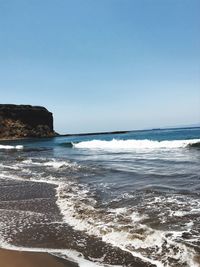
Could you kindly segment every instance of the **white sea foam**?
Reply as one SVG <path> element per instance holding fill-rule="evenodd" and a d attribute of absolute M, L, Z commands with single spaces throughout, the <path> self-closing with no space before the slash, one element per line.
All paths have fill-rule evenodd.
<path fill-rule="evenodd" d="M 144 140 L 120 140 L 114 139 L 110 141 L 97 140 L 85 141 L 78 143 L 73 143 L 73 146 L 76 148 L 98 149 L 129 149 L 127 150 L 136 149 L 160 149 L 160 148 L 164 149 L 171 148 L 169 149 L 176 148 L 182 148 L 186 147 L 191 144 L 199 143 L 200 139 L 183 140 L 161 141 L 155 141 L 146 139 Z"/>
<path fill-rule="evenodd" d="M 23 164 L 30 165 L 36 165 L 40 166 L 51 167 L 57 169 L 65 167 L 68 168 L 79 168 L 80 166 L 76 163 L 75 162 L 73 163 L 65 161 L 61 161 L 53 159 L 52 159 L 48 161 L 34 161 L 31 159 L 26 159 L 28 160 L 24 160 L 21 164 L 22 166 Z M 45 158 L 44 160 L 46 160 Z"/>
<path fill-rule="evenodd" d="M 43 165 L 48 167 L 52 167 L 56 169 L 64 167 L 74 167 L 78 165 L 75 163 L 71 163 L 64 161 L 50 161 L 43 164 Z"/>
<path fill-rule="evenodd" d="M 0 163 L 0 167 L 3 168 L 4 168 L 12 170 L 18 170 L 19 168 L 19 167 L 15 165 L 16 166 L 11 166 Z"/>
<path fill-rule="evenodd" d="M 179 243 L 175 240 L 181 237 L 182 232 L 156 230 L 149 227 L 142 223 L 142 220 L 146 219 L 147 217 L 137 212 L 133 212 L 131 209 L 125 208 L 110 209 L 102 215 L 102 211 L 96 209 L 91 197 L 86 190 L 77 187 L 71 194 L 71 191 L 66 184 L 61 184 L 57 189 L 57 196 L 58 198 L 57 203 L 64 217 L 66 223 L 70 224 L 76 230 L 84 231 L 91 235 L 92 235 L 102 238 L 103 241 L 130 253 L 134 256 L 139 258 L 144 261 L 154 264 L 158 267 L 170 267 L 169 258 L 172 258 L 179 261 L 179 264 L 187 264 L 186 266 L 200 267 L 195 261 L 194 258 L 195 253 L 193 249 L 188 247 L 184 243 Z M 165 242 L 169 249 L 168 253 L 164 252 Z M 88 199 L 87 205 L 83 200 Z M 150 248 L 151 254 L 146 253 Z M 176 247 L 178 253 L 172 248 Z M 131 221 L 126 225 L 126 220 Z M 79 210 L 82 210 L 81 214 L 79 214 Z M 163 263 L 159 260 L 162 258 Z M 77 203 L 78 204 L 78 211 L 77 208 Z"/>
<path fill-rule="evenodd" d="M 95 260 L 94 262 L 86 259 L 84 257 L 80 252 L 70 249 L 60 249 L 52 248 L 34 247 L 16 246 L 9 243 L 9 238 L 4 239 L 3 235 L 0 235 L 0 248 L 4 248 L 5 249 L 18 251 L 31 252 L 43 252 L 51 254 L 60 258 L 66 259 L 66 260 L 77 263 L 79 267 L 101 267 L 106 265 L 101 263 L 101 259 L 93 259 Z M 5 228 L 5 227 L 4 223 L 0 222 L 0 232 L 1 234 L 1 229 Z M 121 266 L 107 265 L 105 266 L 107 267 L 123 267 Z M 19 227 L 18 230 L 19 232 Z"/>
<path fill-rule="evenodd" d="M 154 246 L 160 247 L 160 250 L 156 252 L 162 255 L 162 246 L 166 241 L 169 247 L 169 253 L 165 256 L 168 257 L 175 258 L 184 264 L 187 262 L 187 266 L 200 267 L 193 259 L 194 253 L 193 249 L 188 249 L 185 245 L 176 243 L 174 239 L 181 236 L 181 232 L 166 232 L 152 229 L 148 227 L 144 226 L 143 227 L 144 232 L 146 232 L 145 236 L 135 235 L 133 239 L 129 232 L 120 229 L 120 227 L 116 230 L 115 226 L 120 226 L 117 220 L 117 216 L 127 218 L 127 212 L 133 223 L 132 228 L 136 223 L 142 229 L 140 222 L 143 218 L 143 216 L 136 212 L 131 212 L 130 215 L 127 208 L 110 209 L 105 215 L 106 221 L 101 217 L 98 216 L 98 212 L 95 208 L 95 200 L 87 194 L 90 192 L 84 188 L 81 188 L 72 183 L 67 185 L 63 183 L 58 183 L 57 192 L 57 196 L 58 198 L 57 203 L 61 211 L 64 216 L 65 222 L 74 227 L 75 230 L 79 230 L 87 232 L 90 235 L 94 235 L 103 239 L 101 240 L 120 248 L 125 251 L 132 253 L 132 255 L 150 263 L 154 264 L 158 267 L 170 267 L 168 263 L 163 264 L 158 260 L 149 257 L 139 251 L 142 249 L 154 248 Z M 53 249 L 29 248 L 21 247 L 21 250 L 26 251 L 45 251 L 64 258 L 69 259 L 78 263 L 80 267 L 94 267 L 105 266 L 100 263 L 94 263 L 87 260 L 82 256 L 80 258 L 80 253 L 71 250 Z M 80 210 L 84 211 L 85 217 L 77 213 L 77 206 L 78 202 Z M 179 252 L 177 255 L 169 246 L 178 248 Z M 7 249 L 15 249 L 19 250 L 20 248 L 8 245 Z M 4 242 L 0 242 L 0 246 L 6 248 Z M 113 220 L 111 217 L 108 222 L 108 215 L 113 215 Z M 89 200 L 87 204 L 83 203 L 85 199 Z M 67 196 L 66 193 L 66 187 L 69 187 L 67 191 Z M 42 179 L 36 182 L 43 182 Z M 166 236 L 170 234 L 168 239 Z"/>
<path fill-rule="evenodd" d="M 72 226 L 77 230 L 86 231 L 90 235 L 101 237 L 104 242 L 109 243 L 115 246 L 119 247 L 124 250 L 126 250 L 126 246 L 129 244 L 128 239 L 128 233 L 119 231 L 114 231 L 113 227 L 107 222 L 101 221 L 101 218 L 98 218 L 98 214 L 94 220 L 93 216 L 96 212 L 96 211 L 92 204 L 92 201 L 88 200 L 91 205 L 85 205 L 84 203 L 80 203 L 82 211 L 84 209 L 86 214 L 87 214 L 86 218 L 77 216 L 78 215 L 76 211 L 74 200 L 74 196 L 70 193 L 68 200 L 65 198 L 63 198 L 67 189 L 66 185 L 62 184 L 57 189 L 57 196 L 58 198 L 57 203 L 60 208 L 61 212 L 63 215 L 66 222 Z M 144 260 L 155 264 L 160 267 L 159 262 L 144 257 L 140 254 L 132 252 L 133 255 L 138 257 Z M 85 190 L 81 193 L 79 189 L 79 196 L 82 196 L 88 194 Z M 117 213 L 122 212 L 118 208 Z M 76 200 L 77 198 L 78 196 L 76 196 Z M 121 210 L 124 211 L 124 209 Z"/>
<path fill-rule="evenodd" d="M 142 220 L 145 219 L 145 216 L 135 211 L 124 208 L 111 209 L 106 212 L 95 207 L 95 200 L 87 188 L 71 181 L 65 182 L 50 180 L 49 177 L 39 177 L 37 178 L 31 178 L 30 181 L 51 183 L 57 185 L 57 203 L 63 215 L 66 222 L 77 230 L 85 231 L 90 235 L 94 235 L 101 238 L 105 242 L 111 244 L 131 253 L 134 256 L 151 263 L 159 267 L 171 267 L 168 263 L 168 257 L 176 259 L 184 264 L 187 263 L 187 266 L 199 267 L 199 265 L 192 260 L 195 254 L 193 250 L 180 243 L 177 243 L 175 239 L 180 237 L 182 232 L 163 231 L 155 230 L 142 224 Z M 70 250 L 63 251 L 63 250 L 46 249 L 46 251 L 54 254 L 58 253 L 61 256 L 70 258 L 78 262 L 81 267 L 92 267 L 101 266 L 98 264 L 89 262 L 82 257 L 79 257 L 78 252 L 74 252 Z M 32 160 L 22 161 L 23 164 L 40 165 L 50 167 L 59 168 L 54 161 L 35 162 Z M 120 217 L 123 217 L 131 220 L 131 227 L 136 232 L 132 235 L 129 231 L 123 230 L 123 226 L 128 226 L 120 222 Z M 163 254 L 162 247 L 166 242 L 169 248 L 169 253 L 166 255 Z M 152 257 L 144 252 L 149 249 L 152 249 Z M 155 203 L 164 202 L 163 199 L 155 198 Z M 160 249 L 153 256 L 153 250 L 160 246 Z M 176 247 L 179 252 L 175 253 L 172 248 Z M 163 257 L 162 259 L 166 263 L 161 263 L 159 256 Z M 169 201 L 177 201 L 176 197 L 175 199 L 169 199 Z M 179 199 L 180 205 L 182 205 L 182 203 Z M 141 229 L 141 235 L 140 231 L 136 231 Z M 37 249 L 40 251 L 43 249 Z"/>
<path fill-rule="evenodd" d="M 13 145 L 0 145 L 0 149 L 3 150 L 3 149 L 7 150 L 11 150 L 14 149 L 19 150 L 23 149 L 23 146 L 21 145 L 11 146 Z"/>

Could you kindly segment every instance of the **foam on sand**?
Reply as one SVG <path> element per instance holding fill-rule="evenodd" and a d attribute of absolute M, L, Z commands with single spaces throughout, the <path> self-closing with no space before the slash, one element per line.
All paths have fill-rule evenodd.
<path fill-rule="evenodd" d="M 99 267 L 103 265 L 96 263 L 95 263 L 85 259 L 79 252 L 73 250 L 67 249 L 53 249 L 47 248 L 49 249 L 44 248 L 40 248 L 22 247 L 23 246 L 20 247 L 8 244 L 9 243 L 4 242 L 0 242 L 0 247 L 1 247 L 8 250 L 14 251 L 29 252 L 33 252 L 48 253 L 54 256 L 65 259 L 72 262 L 77 263 L 78 263 L 79 267 Z M 121 267 L 119 266 L 115 266 L 105 265 L 108 267 Z"/>
<path fill-rule="evenodd" d="M 91 235 L 102 238 L 104 242 L 112 245 L 130 253 L 135 257 L 137 257 L 144 261 L 155 265 L 158 267 L 171 266 L 167 258 L 172 258 L 183 264 L 187 264 L 187 266 L 199 266 L 194 260 L 195 253 L 193 249 L 187 247 L 183 244 L 176 242 L 176 240 L 182 233 L 171 231 L 164 231 L 153 229 L 143 224 L 141 220 L 145 219 L 141 214 L 131 212 L 127 209 L 112 209 L 107 211 L 107 213 L 102 213 L 102 211 L 95 208 L 95 200 L 88 194 L 89 192 L 84 188 L 74 188 L 74 195 L 71 192 L 66 184 L 60 184 L 57 190 L 57 203 L 64 217 L 65 222 L 72 226 L 76 230 L 84 231 Z M 82 211 L 81 216 L 76 209 L 77 198 L 81 197 L 79 207 Z M 124 225 L 124 221 L 120 221 L 122 217 L 131 220 L 130 225 Z M 166 243 L 169 248 L 169 253 L 164 252 Z M 88 204 L 84 203 L 85 198 L 89 199 Z M 172 249 L 176 247 L 178 253 Z M 75 192 L 79 192 L 78 197 Z M 161 257 L 164 262 L 162 264 Z M 150 255 L 147 251 L 150 251 Z"/>

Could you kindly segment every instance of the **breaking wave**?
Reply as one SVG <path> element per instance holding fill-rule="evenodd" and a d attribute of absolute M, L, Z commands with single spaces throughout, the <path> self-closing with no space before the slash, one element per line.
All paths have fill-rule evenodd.
<path fill-rule="evenodd" d="M 180 140 L 176 140 L 168 141 L 170 140 L 162 141 L 155 141 L 146 139 L 144 140 L 120 140 L 114 139 L 110 141 L 99 140 L 85 141 L 77 143 L 73 143 L 73 147 L 77 148 L 98 149 L 129 149 L 127 150 L 136 149 L 166 149 L 171 148 L 169 149 L 178 148 L 182 148 L 190 146 L 195 147 L 199 147 L 200 141 L 200 139 Z"/>
<path fill-rule="evenodd" d="M 13 145 L 0 145 L 0 149 L 3 150 L 3 149 L 8 150 L 17 149 L 18 150 L 23 149 L 23 146 L 21 145 L 11 146 Z"/>
<path fill-rule="evenodd" d="M 119 248 L 124 251 L 131 253 L 134 257 L 139 258 L 143 261 L 158 267 L 187 266 L 199 267 L 199 266 L 195 259 L 195 251 L 193 247 L 189 247 L 182 243 L 176 241 L 182 239 L 182 234 L 190 232 L 192 226 L 191 222 L 187 225 L 188 229 L 176 231 L 170 230 L 164 231 L 160 229 L 158 230 L 152 228 L 144 223 L 150 219 L 147 214 L 142 214 L 129 207 L 109 209 L 105 210 L 97 207 L 97 202 L 86 187 L 75 184 L 66 184 L 62 183 L 57 188 L 57 204 L 66 223 L 70 225 L 76 230 L 85 232 L 90 236 L 95 236 L 101 238 L 103 242 Z M 160 205 L 158 201 L 165 202 L 156 197 L 152 204 Z M 171 203 L 176 203 L 178 199 L 166 199 Z M 150 204 L 150 210 L 152 207 Z"/>
<path fill-rule="evenodd" d="M 58 144 L 63 147 L 73 147 L 73 143 L 71 142 L 66 142 Z"/>
<path fill-rule="evenodd" d="M 200 142 L 195 143 L 189 144 L 190 147 L 199 148 L 200 148 Z"/>

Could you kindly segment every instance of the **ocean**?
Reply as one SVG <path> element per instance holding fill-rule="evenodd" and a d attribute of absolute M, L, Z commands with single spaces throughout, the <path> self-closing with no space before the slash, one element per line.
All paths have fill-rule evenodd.
<path fill-rule="evenodd" d="M 61 137 L 0 142 L 0 247 L 4 248 L 28 251 L 46 251 L 61 258 L 76 262 L 81 266 L 114 266 L 145 267 L 149 266 L 166 267 L 200 267 L 200 128 L 186 128 L 184 129 L 159 129 L 140 131 L 135 131 L 119 134 L 109 134 Z"/>

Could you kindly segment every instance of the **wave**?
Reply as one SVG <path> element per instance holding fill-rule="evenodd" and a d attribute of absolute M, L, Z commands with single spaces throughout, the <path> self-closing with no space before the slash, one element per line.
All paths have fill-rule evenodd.
<path fill-rule="evenodd" d="M 135 139 L 129 140 L 120 140 L 114 139 L 110 141 L 98 140 L 85 141 L 77 143 L 73 143 L 73 147 L 77 148 L 98 149 L 129 149 L 127 150 L 136 149 L 164 149 L 171 148 L 169 149 L 178 148 L 182 148 L 190 146 L 195 147 L 199 147 L 200 145 L 200 139 L 177 140 L 168 141 L 170 140 L 162 141 L 155 141 L 146 139 L 144 140 L 133 140 Z"/>
<path fill-rule="evenodd" d="M 195 250 L 182 243 L 176 241 L 182 237 L 183 230 L 176 231 L 170 230 L 165 231 L 151 228 L 152 227 L 145 224 L 145 220 L 149 219 L 148 215 L 144 215 L 130 207 L 118 208 L 109 208 L 106 210 L 96 207 L 96 201 L 88 189 L 83 186 L 72 184 L 70 186 L 63 183 L 57 187 L 57 204 L 63 216 L 64 222 L 72 226 L 74 230 L 86 232 L 89 236 L 93 236 L 99 238 L 104 242 L 127 252 L 131 253 L 133 257 L 138 258 L 144 262 L 157 267 L 171 266 L 191 266 L 195 267 L 199 266 L 195 259 Z M 170 259 L 174 259 L 176 264 L 170 264 Z M 155 198 L 155 204 L 158 204 L 159 198 Z M 188 232 L 191 230 L 185 228 L 184 232 Z M 166 252 L 166 246 L 168 247 L 168 251 Z M 174 200 L 176 203 L 177 199 Z"/>
<path fill-rule="evenodd" d="M 12 146 L 10 145 L 0 145 L 0 149 L 10 150 L 15 149 L 19 150 L 24 148 L 22 147 L 24 146 L 20 145 Z"/>
<path fill-rule="evenodd" d="M 57 169 L 66 167 L 67 168 L 79 168 L 79 165 L 75 162 L 73 163 L 66 161 L 51 159 L 47 161 L 46 161 L 45 157 L 43 160 L 41 157 L 40 161 L 35 159 L 36 160 L 34 160 L 30 158 L 26 160 L 21 161 L 23 162 L 21 163 L 22 167 L 25 163 L 25 165 L 39 166 L 50 167 Z"/>
<path fill-rule="evenodd" d="M 63 142 L 65 143 L 61 143 L 58 145 L 65 147 L 73 147 L 73 143 L 71 142 Z"/>
<path fill-rule="evenodd" d="M 197 143 L 192 143 L 188 145 L 193 148 L 193 147 L 196 148 L 200 148 L 200 142 L 195 142 Z"/>
<path fill-rule="evenodd" d="M 45 175 L 44 171 L 49 168 L 52 174 L 52 168 L 59 169 L 63 166 L 74 166 L 70 162 L 46 158 L 32 159 L 30 158 L 16 164 L 20 171 L 17 178 L 16 171 L 10 173 L 10 179 L 23 179 L 21 174 L 23 169 L 32 171 L 30 178 L 30 182 L 49 183 L 56 186 L 56 203 L 63 217 L 64 222 L 73 227 L 74 230 L 81 231 L 87 234 L 88 237 L 93 236 L 106 244 L 106 250 L 108 245 L 121 250 L 132 254 L 132 256 L 140 259 L 144 262 L 158 267 L 171 266 L 198 266 L 193 259 L 196 255 L 192 247 L 188 247 L 182 243 L 176 241 L 181 239 L 184 232 L 189 234 L 190 229 L 185 228 L 178 231 L 169 230 L 165 231 L 153 229 L 144 222 L 149 220 L 149 215 L 137 210 L 133 207 L 114 208 L 113 206 L 105 209 L 99 206 L 94 192 L 92 192 L 88 186 L 84 184 L 77 183 L 76 179 L 70 179 L 70 175 L 65 181 L 60 177 L 52 176 L 52 178 Z M 185 203 L 190 203 L 191 209 L 198 208 L 196 201 L 193 204 L 190 198 L 181 200 L 175 197 L 174 199 L 163 197 L 155 197 L 155 199 L 146 199 L 150 209 L 157 206 L 159 210 L 166 205 L 162 203 L 178 203 L 171 211 L 171 216 L 176 218 L 190 215 L 182 213 L 186 210 L 179 210 L 178 207 L 185 207 Z M 87 259 L 94 260 L 87 256 L 87 252 L 81 258 L 79 252 L 63 249 L 59 250 L 53 249 L 46 249 L 48 252 L 60 257 L 66 257 L 78 262 L 80 267 L 109 266 L 104 264 L 104 258 L 102 258 L 102 264 L 94 263 L 87 261 Z M 4 241 L 1 232 L 1 230 L 9 226 L 2 222 L 0 229 L 0 246 L 5 247 Z M 170 265 L 170 259 L 177 261 Z M 40 248 L 33 248 L 33 250 L 43 250 Z M 66 171 L 62 174 L 66 177 Z M 46 168 L 41 168 L 43 166 Z"/>

